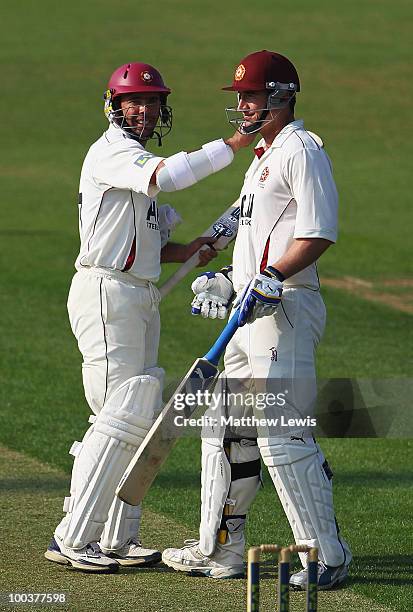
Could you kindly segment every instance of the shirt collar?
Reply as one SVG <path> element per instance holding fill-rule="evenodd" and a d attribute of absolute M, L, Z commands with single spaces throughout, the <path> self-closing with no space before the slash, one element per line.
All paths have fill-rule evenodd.
<path fill-rule="evenodd" d="M 106 130 L 105 135 L 108 141 L 111 142 L 119 141 L 123 139 L 132 141 L 140 148 L 145 149 L 136 139 L 131 138 L 120 128 L 116 125 L 110 122 L 109 128 Z"/>
<path fill-rule="evenodd" d="M 256 146 L 258 147 L 254 148 L 254 152 L 257 158 L 260 159 L 265 152 L 266 150 L 264 146 Z"/>
<path fill-rule="evenodd" d="M 303 129 L 304 125 L 304 120 L 296 120 L 291 122 L 284 127 L 277 135 L 272 143 L 270 148 L 280 148 L 284 143 L 288 139 L 292 133 L 299 129 Z"/>
<path fill-rule="evenodd" d="M 269 147 L 266 147 L 265 139 L 261 138 L 254 150 L 255 155 L 259 159 L 263 156 L 265 152 L 271 148 L 280 148 L 293 132 L 304 127 L 304 120 L 296 120 L 289 123 L 278 133 L 273 142 Z"/>

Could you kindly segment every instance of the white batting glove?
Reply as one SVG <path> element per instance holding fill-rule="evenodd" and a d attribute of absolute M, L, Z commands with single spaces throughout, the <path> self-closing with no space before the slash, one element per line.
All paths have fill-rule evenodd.
<path fill-rule="evenodd" d="M 231 278 L 232 276 L 232 267 L 229 266 L 216 273 L 212 272 L 206 272 L 196 278 L 192 284 L 191 288 L 195 295 L 191 305 L 191 314 L 196 315 L 201 314 L 202 317 L 216 319 L 214 318 L 224 319 L 228 313 L 228 307 L 234 292 Z"/>
<path fill-rule="evenodd" d="M 273 315 L 276 311 L 281 300 L 283 289 L 283 283 L 280 279 L 285 277 L 276 269 L 268 266 L 262 274 L 257 274 L 249 284 L 234 304 L 234 308 L 239 305 L 239 326 L 241 327 L 247 323 L 251 323 L 261 317 Z"/>
<path fill-rule="evenodd" d="M 163 204 L 158 209 L 158 215 L 159 225 L 161 237 L 161 246 L 162 248 L 166 245 L 169 240 L 171 234 L 177 225 L 182 222 L 182 218 L 176 210 L 168 204 Z"/>

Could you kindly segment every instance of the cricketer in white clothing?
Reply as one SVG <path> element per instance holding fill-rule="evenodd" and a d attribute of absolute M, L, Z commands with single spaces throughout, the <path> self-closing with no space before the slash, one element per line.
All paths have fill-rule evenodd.
<path fill-rule="evenodd" d="M 166 87 L 159 72 L 149 64 L 131 63 L 119 67 L 111 76 L 105 96 L 105 113 L 110 123 L 109 129 L 90 148 L 83 164 L 80 181 L 79 210 L 80 250 L 68 300 L 68 309 L 71 326 L 83 358 L 82 370 L 85 395 L 93 414 L 89 419 L 91 426 L 81 442 L 74 442 L 70 452 L 75 456 L 70 493 L 64 504 L 65 516 L 57 527 L 45 555 L 48 560 L 88 572 L 114 572 L 122 565 L 137 567 L 157 563 L 161 557 L 159 551 L 143 548 L 138 538 L 141 506 L 130 506 L 115 498 L 115 490 L 124 471 L 149 430 L 160 407 L 164 371 L 157 366 L 160 325 L 158 307 L 160 295 L 154 284 L 159 278 L 161 261 L 185 261 L 202 246 L 207 248 L 200 254 L 200 264 L 205 265 L 215 255 L 210 238 L 198 238 L 186 246 L 168 242 L 170 230 L 177 218 L 175 211 L 168 205 L 157 207 L 158 191 L 175 191 L 189 186 L 231 163 L 235 151 L 252 143 L 253 137 L 236 133 L 225 142 L 221 139 L 206 144 L 198 151 L 191 153 L 181 152 L 165 159 L 144 150 L 148 140 L 155 137 L 160 142 L 172 127 L 172 111 L 166 101 L 171 89 Z"/>
<path fill-rule="evenodd" d="M 227 392 L 249 391 L 271 393 L 284 401 L 265 405 L 261 411 L 254 407 L 254 416 L 268 423 L 256 427 L 229 427 L 220 423 L 204 428 L 202 435 L 201 520 L 199 541 L 180 549 L 166 549 L 162 561 L 178 570 L 198 572 L 217 579 L 243 576 L 244 530 L 246 515 L 260 485 L 260 454 L 268 469 L 292 530 L 296 543 L 319 548 L 319 589 L 327 589 L 342 583 L 347 577 L 351 554 L 348 545 L 339 533 L 333 507 L 331 471 L 311 432 L 300 425 L 284 430 L 269 423 L 273 416 L 304 417 L 312 414 L 316 396 L 315 350 L 325 327 L 325 308 L 319 289 L 316 260 L 337 238 L 337 194 L 330 161 L 319 137 L 305 130 L 303 122 L 294 120 L 295 95 L 301 89 L 297 71 L 288 59 L 277 53 L 261 50 L 242 59 L 235 72 L 233 84 L 225 89 L 238 92 L 238 107 L 226 110 L 230 120 L 244 134 L 260 133 L 262 137 L 255 150 L 255 156 L 246 174 L 240 197 L 241 215 L 233 256 L 233 265 L 216 274 L 208 273 L 199 276 L 192 285 L 195 296 L 192 305 L 194 314 L 223 317 L 235 295 L 241 326 L 229 344 L 224 358 L 225 370 L 217 389 L 225 384 Z M 252 414 L 251 408 L 222 401 L 219 414 L 241 416 Z M 306 584 L 305 554 L 301 554 L 304 569 L 290 577 L 292 588 L 304 589 Z M 205 415 L 217 418 L 217 414 L 210 410 Z"/>

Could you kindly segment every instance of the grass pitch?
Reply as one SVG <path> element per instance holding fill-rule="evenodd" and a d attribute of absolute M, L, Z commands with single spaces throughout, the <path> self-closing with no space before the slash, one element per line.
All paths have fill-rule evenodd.
<path fill-rule="evenodd" d="M 320 261 L 321 278 L 341 278 L 347 274 L 378 285 L 411 275 L 410 228 L 407 221 L 410 178 L 408 133 L 412 125 L 410 105 L 412 84 L 407 78 L 410 63 L 409 0 L 295 1 L 293 5 L 265 0 L 254 6 L 246 0 L 200 3 L 188 0 L 133 3 L 129 0 L 58 3 L 48 0 L 19 0 L 0 9 L 3 28 L 0 58 L 4 87 L 1 159 L 2 205 L 0 209 L 1 305 L 0 440 L 6 448 L 1 459 L 3 564 L 1 590 L 61 589 L 71 595 L 69 610 L 243 610 L 245 593 L 243 583 L 194 580 L 162 569 L 109 577 L 84 576 L 47 563 L 41 556 L 59 516 L 71 463 L 67 448 L 85 432 L 88 413 L 81 388 L 80 361 L 66 318 L 65 302 L 77 249 L 77 187 L 81 161 L 88 147 L 105 127 L 101 97 L 111 70 L 125 61 L 142 59 L 158 66 L 173 91 L 170 101 L 174 108 L 175 126 L 162 151 L 165 156 L 229 133 L 223 110 L 234 98 L 218 89 L 229 83 L 239 58 L 261 48 L 279 50 L 295 61 L 303 83 L 296 110 L 308 128 L 321 134 L 333 162 L 340 195 L 340 239 Z M 411 532 L 411 442 L 407 440 L 325 440 L 323 445 L 336 474 L 336 507 L 342 530 L 351 542 L 355 556 L 350 584 L 338 593 L 320 594 L 320 610 L 410 610 L 408 537 Z M 365 301 L 357 294 L 329 287 L 324 292 L 328 310 L 328 327 L 317 357 L 320 376 L 390 379 L 411 377 L 411 316 L 388 306 Z M 196 440 L 180 441 L 146 501 L 145 543 L 162 547 L 181 544 L 183 538 L 197 535 L 199 505 L 199 449 Z M 163 328 L 159 360 L 172 378 L 182 375 L 197 355 L 205 351 L 221 325 L 189 318 L 190 278 L 162 303 Z M 174 237 L 189 241 L 237 197 L 251 153 L 243 150 L 229 169 L 169 199 L 185 218 Z M 265 541 L 289 542 L 292 538 L 268 478 L 252 509 L 248 527 L 249 545 Z M 271 609 L 272 577 L 263 581 L 263 609 Z M 230 253 L 223 253 L 218 261 L 229 261 Z M 293 610 L 301 602 L 294 595 Z"/>

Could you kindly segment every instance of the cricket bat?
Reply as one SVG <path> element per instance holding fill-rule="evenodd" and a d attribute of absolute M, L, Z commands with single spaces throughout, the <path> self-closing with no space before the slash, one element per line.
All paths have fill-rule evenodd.
<path fill-rule="evenodd" d="M 123 475 L 116 491 L 116 495 L 123 501 L 131 505 L 138 505 L 143 499 L 155 478 L 159 470 L 169 454 L 176 441 L 176 435 L 170 435 L 174 430 L 174 420 L 177 415 L 184 415 L 187 419 L 197 409 L 197 405 L 187 404 L 183 398 L 184 408 L 179 410 L 175 404 L 175 400 L 178 395 L 185 398 L 187 393 L 196 394 L 199 389 L 202 393 L 211 388 L 219 375 L 218 362 L 226 347 L 238 328 L 238 310 L 231 318 L 210 350 L 202 357 L 196 360 L 169 400 L 156 420 Z"/>
<path fill-rule="evenodd" d="M 237 234 L 240 214 L 240 208 L 237 201 L 224 212 L 211 226 L 200 235 L 206 237 L 217 238 L 213 245 L 214 249 L 219 251 L 225 249 L 235 238 Z M 193 269 L 199 264 L 199 255 L 200 249 L 189 258 L 185 263 L 181 265 L 179 269 L 161 285 L 159 289 L 162 297 L 164 297 Z"/>

